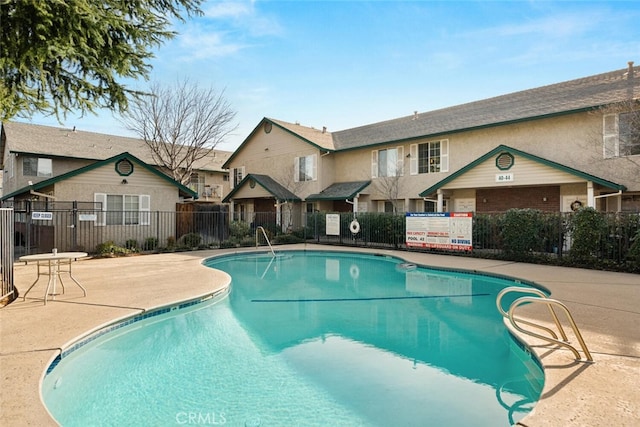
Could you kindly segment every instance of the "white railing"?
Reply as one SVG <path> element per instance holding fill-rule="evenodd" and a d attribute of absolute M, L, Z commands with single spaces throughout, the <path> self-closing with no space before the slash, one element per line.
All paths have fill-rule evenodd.
<path fill-rule="evenodd" d="M 276 255 L 270 242 L 268 238 L 265 230 L 263 226 L 258 226 L 256 229 L 256 247 L 260 246 L 259 245 L 259 231 L 261 231 L 270 249 L 273 256 L 274 258 Z"/>

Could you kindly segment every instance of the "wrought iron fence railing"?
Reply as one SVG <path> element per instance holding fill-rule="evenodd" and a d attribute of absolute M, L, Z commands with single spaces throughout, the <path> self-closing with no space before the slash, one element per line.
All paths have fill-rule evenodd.
<path fill-rule="evenodd" d="M 46 215 L 33 216 L 33 211 L 15 210 L 14 235 L 14 255 L 48 252 L 54 247 L 60 251 L 79 250 L 94 253 L 104 251 L 106 245 L 141 251 L 174 250 L 180 248 L 211 248 L 255 245 L 255 231 L 258 226 L 263 226 L 273 244 L 301 242 L 419 251 L 437 251 L 433 249 L 408 248 L 405 244 L 406 222 L 404 213 L 357 213 L 358 230 L 352 226 L 354 213 L 333 213 L 332 222 L 327 233 L 327 212 L 287 213 L 259 212 L 250 214 L 235 212 L 232 217 L 227 211 L 200 211 L 186 207 L 178 211 L 125 212 L 120 215 L 102 217 L 105 213 L 90 206 L 56 210 L 52 205 L 40 207 Z M 464 254 L 471 256 L 611 269 L 640 272 L 640 215 L 636 213 L 603 213 L 588 209 L 573 213 L 548 213 L 526 209 L 488 214 L 475 214 L 473 218 L 472 250 Z M 440 249 L 436 252 L 458 253 Z"/>
<path fill-rule="evenodd" d="M 13 263 L 14 261 L 13 231 L 14 223 L 13 209 L 7 208 L 0 208 L 0 307 L 2 303 L 11 301 L 15 296 Z"/>

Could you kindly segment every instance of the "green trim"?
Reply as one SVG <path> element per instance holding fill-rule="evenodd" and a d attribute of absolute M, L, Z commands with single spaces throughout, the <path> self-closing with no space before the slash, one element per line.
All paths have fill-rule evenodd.
<path fill-rule="evenodd" d="M 121 160 L 126 159 L 132 162 L 132 164 L 136 163 L 143 168 L 155 175 L 175 186 L 183 193 L 189 196 L 198 199 L 198 194 L 192 190 L 169 177 L 163 173 L 152 167 L 128 152 L 124 152 L 108 159 L 103 160 L 46 180 L 24 187 L 2 197 L 0 200 L 5 200 L 32 190 L 39 190 L 92 170 L 102 167 L 111 163 L 115 163 Z"/>
<path fill-rule="evenodd" d="M 305 200 L 308 201 L 332 201 L 339 200 L 352 199 L 360 193 L 364 189 L 371 184 L 371 180 L 362 182 L 362 184 L 355 188 L 355 190 L 348 194 L 337 196 L 323 196 L 322 193 L 314 194 L 308 196 Z M 343 183 L 335 183 L 326 188 L 327 189 L 334 185 L 341 184 Z"/>
<path fill-rule="evenodd" d="M 420 193 L 419 197 L 426 197 L 432 194 L 445 185 L 459 177 L 494 156 L 503 152 L 517 155 L 547 166 L 593 182 L 605 187 L 620 191 L 626 190 L 626 186 L 603 179 L 582 171 L 542 158 L 504 145 L 500 145 L 484 155 Z"/>
<path fill-rule="evenodd" d="M 515 159 L 513 155 L 509 152 L 505 152 L 498 155 L 497 155 L 495 160 L 495 164 L 498 169 L 503 171 L 508 170 L 512 167 L 513 167 L 515 163 Z M 502 157 L 502 155 L 508 156 L 511 160 L 508 166 L 504 167 L 500 166 L 499 161 L 500 157 Z"/>
<path fill-rule="evenodd" d="M 292 192 L 271 178 L 265 175 L 253 174 L 247 174 L 238 184 L 222 201 L 224 203 L 228 203 L 232 200 L 234 195 L 244 186 L 252 181 L 258 184 L 270 194 L 278 201 L 287 201 L 298 202 L 302 200 Z M 264 182 L 263 178 L 270 179 L 271 183 Z M 280 191 L 285 194 L 276 194 L 277 191 Z"/>
<path fill-rule="evenodd" d="M 115 170 L 118 175 L 123 176 L 130 176 L 134 171 L 134 166 L 132 162 L 128 159 L 121 159 L 116 162 L 115 161 L 114 168 Z M 124 164 L 122 163 L 128 162 L 131 166 L 131 170 L 127 173 L 122 173 L 119 169 L 119 165 Z"/>

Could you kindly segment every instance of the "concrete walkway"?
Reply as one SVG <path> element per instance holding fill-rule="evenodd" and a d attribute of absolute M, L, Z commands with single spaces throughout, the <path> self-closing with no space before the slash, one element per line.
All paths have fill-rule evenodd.
<path fill-rule="evenodd" d="M 57 425 L 49 415 L 40 398 L 40 381 L 48 364 L 61 350 L 81 335 L 117 320 L 157 307 L 207 294 L 228 285 L 230 278 L 226 274 L 200 265 L 204 258 L 235 250 L 217 250 L 104 259 L 86 259 L 73 264 L 74 274 L 88 290 L 87 298 L 72 282 L 67 282 L 66 293 L 44 306 L 42 299 L 45 284 L 38 284 L 23 302 L 22 297 L 0 310 L 0 424 L 14 426 L 35 425 L 40 426 Z M 546 426 L 640 426 L 640 275 L 543 266 L 520 263 L 416 253 L 375 250 L 372 252 L 393 254 L 414 263 L 500 274 L 533 281 L 550 289 L 553 297 L 562 301 L 569 307 L 595 360 L 593 364 L 577 363 L 569 350 L 556 348 L 534 339 L 526 338 L 543 362 L 547 374 L 542 398 L 533 411 L 518 424 L 529 427 Z M 16 287 L 24 293 L 36 277 L 35 265 L 17 263 L 15 267 Z M 522 311 L 523 315 L 551 326 L 548 310 L 527 305 Z M 290 245 L 275 250 L 300 249 L 353 250 L 351 248 L 310 245 Z"/>

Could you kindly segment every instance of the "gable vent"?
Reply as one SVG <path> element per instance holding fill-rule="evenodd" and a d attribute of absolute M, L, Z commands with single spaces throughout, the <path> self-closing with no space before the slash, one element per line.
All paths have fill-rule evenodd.
<path fill-rule="evenodd" d="M 503 170 L 507 170 L 511 168 L 513 166 L 514 162 L 514 158 L 512 154 L 506 152 L 499 154 L 496 160 L 496 165 L 498 169 Z"/>
<path fill-rule="evenodd" d="M 117 173 L 122 176 L 128 176 L 132 174 L 133 172 L 133 164 L 127 159 L 121 159 L 123 160 L 119 160 L 115 165 L 115 168 Z"/>

